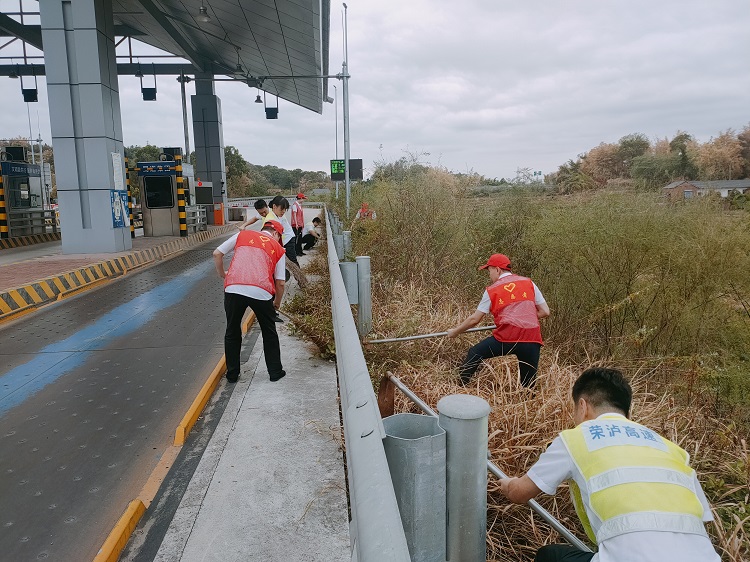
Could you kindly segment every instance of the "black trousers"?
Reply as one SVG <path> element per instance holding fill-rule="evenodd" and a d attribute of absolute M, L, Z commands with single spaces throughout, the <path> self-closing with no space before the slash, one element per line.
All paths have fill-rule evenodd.
<path fill-rule="evenodd" d="M 271 378 L 278 378 L 283 371 L 281 359 L 279 339 L 274 318 L 276 313 L 273 304 L 273 299 L 267 300 L 260 300 L 233 293 L 224 293 L 224 305 L 227 321 L 227 326 L 224 340 L 227 369 L 227 379 L 236 381 L 240 372 L 240 357 L 242 340 L 241 323 L 244 313 L 249 306 L 255 314 L 261 329 L 266 365 Z"/>
<path fill-rule="evenodd" d="M 317 242 L 317 238 L 311 234 L 307 234 L 303 236 L 302 235 L 300 244 L 304 244 L 304 250 L 308 250 L 312 248 Z"/>
<path fill-rule="evenodd" d="M 298 265 L 296 247 L 296 238 L 297 237 L 293 238 L 284 246 L 286 254 L 286 258 L 291 261 Z"/>
<path fill-rule="evenodd" d="M 296 254 L 299 255 L 302 251 L 302 233 L 303 227 L 292 227 L 294 231 L 295 235 L 295 246 Z"/>
<path fill-rule="evenodd" d="M 530 387 L 534 385 L 540 356 L 541 344 L 529 342 L 500 342 L 492 335 L 470 348 L 465 360 L 458 370 L 463 382 L 467 383 L 475 373 L 483 360 L 495 357 L 511 354 L 518 358 L 521 384 L 525 387 Z"/>
<path fill-rule="evenodd" d="M 595 553 L 582 552 L 573 546 L 565 544 L 554 544 L 545 546 L 539 549 L 535 557 L 535 562 L 589 562 L 593 557 Z"/>

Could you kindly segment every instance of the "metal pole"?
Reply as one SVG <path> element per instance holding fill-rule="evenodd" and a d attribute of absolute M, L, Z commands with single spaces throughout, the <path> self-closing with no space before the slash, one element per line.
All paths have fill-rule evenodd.
<path fill-rule="evenodd" d="M 183 122 L 185 145 L 185 156 L 189 164 L 190 160 L 190 149 L 189 132 L 187 115 L 185 83 L 191 80 L 182 74 L 176 79 L 180 82 L 181 90 L 182 108 L 183 118 Z"/>
<path fill-rule="evenodd" d="M 560 534 L 567 541 L 578 549 L 584 552 L 593 552 L 586 544 L 581 541 L 545 509 L 532 499 L 528 503 L 529 507 Z M 438 414 L 433 410 L 394 375 L 387 371 L 387 376 L 395 386 L 424 412 L 431 416 L 438 417 Z M 487 459 L 487 467 L 489 471 L 499 479 L 507 479 L 508 477 L 501 469 L 491 461 Z"/>
<path fill-rule="evenodd" d="M 464 394 L 445 396 L 438 402 L 439 424 L 446 431 L 447 451 L 446 455 L 447 475 L 446 493 L 447 515 L 447 559 L 453 562 L 475 562 L 486 561 L 487 507 L 487 461 L 489 404 L 480 397 Z"/>
<path fill-rule="evenodd" d="M 343 255 L 345 260 L 347 255 L 351 252 L 352 248 L 352 240 L 351 231 L 343 231 Z"/>
<path fill-rule="evenodd" d="M 437 333 L 434 333 L 403 337 L 374 340 L 368 340 L 362 343 L 370 344 L 387 343 L 406 341 L 410 341 L 434 337 L 440 337 L 447 336 L 448 332 L 441 332 Z M 492 325 L 491 326 L 475 327 L 467 330 L 463 333 L 475 332 L 493 329 L 497 326 Z"/>
<path fill-rule="evenodd" d="M 42 193 L 42 204 L 43 210 L 50 206 L 46 192 L 45 185 L 45 181 L 46 177 L 45 175 L 43 155 L 42 144 L 41 145 L 42 140 L 40 136 L 38 136 L 37 141 L 39 145 L 40 162 L 41 176 L 40 180 Z M 46 233 L 46 225 L 44 230 Z"/>
<path fill-rule="evenodd" d="M 338 103 L 337 86 L 333 85 L 335 92 L 335 155 L 335 159 L 338 160 L 339 153 L 338 152 Z M 340 182 L 336 180 L 335 185 L 335 196 L 337 200 L 339 197 L 339 186 Z"/>
<path fill-rule="evenodd" d="M 344 2 L 344 51 L 345 57 L 342 66 L 343 98 L 344 141 L 345 177 L 346 201 L 346 216 L 347 220 L 351 217 L 350 208 L 351 190 L 349 161 L 350 157 L 349 115 L 349 102 L 348 81 L 349 77 L 348 68 L 348 46 L 347 23 L 347 6 Z"/>
<path fill-rule="evenodd" d="M 357 264 L 358 286 L 358 295 L 359 301 L 358 310 L 357 325 L 360 336 L 364 336 L 372 330 L 372 311 L 371 288 L 371 269 L 369 256 L 357 256 L 355 260 Z"/>

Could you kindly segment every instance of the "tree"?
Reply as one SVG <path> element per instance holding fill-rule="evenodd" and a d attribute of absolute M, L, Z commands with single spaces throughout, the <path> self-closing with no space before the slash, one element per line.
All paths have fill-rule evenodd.
<path fill-rule="evenodd" d="M 130 168 L 135 168 L 138 162 L 151 162 L 158 161 L 162 152 L 160 147 L 149 144 L 147 140 L 147 144 L 144 146 L 133 145 L 125 148 L 128 158 Z"/>
<path fill-rule="evenodd" d="M 615 144 L 602 143 L 588 152 L 582 162 L 581 167 L 581 171 L 592 178 L 599 186 L 605 186 L 608 180 L 614 179 L 620 177 L 623 172 L 623 167 L 620 146 Z"/>
<path fill-rule="evenodd" d="M 635 133 L 625 136 L 620 139 L 618 143 L 619 147 L 618 151 L 622 167 L 620 173 L 620 177 L 630 177 L 630 168 L 634 158 L 646 154 L 650 148 L 650 143 L 647 136 L 641 133 Z"/>
<path fill-rule="evenodd" d="M 744 173 L 745 161 L 742 154 L 743 146 L 733 130 L 729 129 L 697 148 L 696 159 L 700 180 L 723 180 L 740 179 Z"/>
<path fill-rule="evenodd" d="M 567 163 L 560 166 L 557 172 L 551 175 L 551 178 L 557 186 L 559 193 L 564 194 L 568 194 L 595 189 L 596 183 L 591 177 L 582 170 L 582 158 L 575 161 L 571 159 Z"/>
<path fill-rule="evenodd" d="M 233 179 L 237 180 L 238 179 L 249 172 L 249 163 L 243 158 L 238 149 L 233 146 L 229 145 L 224 148 L 226 175 L 228 183 Z"/>
<path fill-rule="evenodd" d="M 743 178 L 750 178 L 750 123 L 744 127 L 744 128 L 737 136 L 741 146 L 741 154 L 743 161 Z"/>

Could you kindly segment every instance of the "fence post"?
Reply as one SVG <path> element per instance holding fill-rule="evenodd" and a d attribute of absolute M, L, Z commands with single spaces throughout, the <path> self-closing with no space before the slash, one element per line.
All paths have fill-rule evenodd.
<path fill-rule="evenodd" d="M 446 432 L 446 450 L 447 544 L 447 559 L 451 562 L 486 562 L 486 552 L 488 416 L 490 412 L 490 406 L 485 400 L 476 396 L 458 394 L 444 397 L 438 402 L 439 424 Z"/>
<path fill-rule="evenodd" d="M 343 248 L 344 258 L 351 253 L 352 249 L 352 240 L 351 231 L 343 231 Z"/>
<path fill-rule="evenodd" d="M 371 288 L 371 277 L 370 256 L 356 256 L 358 284 L 358 296 L 359 302 L 358 307 L 357 326 L 360 336 L 364 337 L 367 334 L 372 330 L 372 311 Z"/>

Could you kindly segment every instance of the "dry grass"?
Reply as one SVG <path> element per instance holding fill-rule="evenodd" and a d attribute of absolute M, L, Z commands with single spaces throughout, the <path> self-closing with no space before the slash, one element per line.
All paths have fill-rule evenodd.
<path fill-rule="evenodd" d="M 746 439 L 748 426 L 732 420 L 730 410 L 720 408 L 717 393 L 706 386 L 706 357 L 695 354 L 671 355 L 662 352 L 637 355 L 618 352 L 616 361 L 602 347 L 579 345 L 596 331 L 589 311 L 578 312 L 573 304 L 581 301 L 577 293 L 566 310 L 569 339 L 559 337 L 543 350 L 537 387 L 533 393 L 519 386 L 516 358 L 496 358 L 479 371 L 468 389 L 458 385 L 456 368 L 469 346 L 487 334 L 468 334 L 454 340 L 443 338 L 366 346 L 365 352 L 374 382 L 390 370 L 432 407 L 446 394 L 469 392 L 484 397 L 492 407 L 489 442 L 493 460 L 509 475 L 523 474 L 558 433 L 572 425 L 572 404 L 569 394 L 573 381 L 583 368 L 599 363 L 613 363 L 630 375 L 635 394 L 632 417 L 687 449 L 717 518 L 708 530 L 723 560 L 730 562 L 750 561 L 750 461 Z M 492 210 L 501 217 L 493 222 L 490 240 L 482 240 L 464 227 L 467 214 L 461 186 L 439 171 L 432 170 L 422 178 L 410 178 L 394 186 L 379 183 L 367 197 L 378 211 L 378 221 L 354 228 L 355 253 L 372 257 L 374 339 L 444 331 L 472 313 L 479 299 L 484 279 L 472 270 L 480 260 L 500 248 L 516 258 L 516 265 L 536 279 L 550 277 L 546 285 L 540 284 L 555 310 L 555 299 L 578 290 L 563 278 L 565 259 L 556 264 L 554 252 L 543 259 L 528 247 L 538 213 L 538 201 L 526 201 L 510 209 Z M 488 522 L 488 552 L 490 560 L 531 561 L 538 546 L 562 540 L 526 506 L 513 506 L 501 497 L 494 477 L 490 476 Z M 325 284 L 325 262 L 317 257 L 311 267 L 323 277 L 315 291 L 308 291 L 289 308 L 299 317 L 298 327 L 312 338 L 325 354 L 334 352 L 330 322 L 330 293 Z M 567 495 L 561 489 L 557 496 L 538 498 L 541 504 L 584 539 Z M 418 412 L 412 404 L 397 394 L 397 412 Z M 542 330 L 562 334 L 559 318 Z M 624 298 L 616 293 L 604 302 L 613 307 Z M 604 242 L 611 225 L 605 224 L 599 235 Z M 415 217 L 420 217 L 418 236 L 414 236 Z M 548 248 L 549 238 L 536 234 Z"/>
<path fill-rule="evenodd" d="M 389 369 L 433 408 L 444 395 L 468 392 L 483 397 L 491 405 L 489 445 L 493 460 L 509 475 L 524 474 L 559 432 L 572 426 L 572 404 L 570 390 L 575 379 L 587 365 L 567 365 L 553 349 L 544 348 L 536 390 L 532 392 L 519 385 L 516 358 L 499 358 L 485 364 L 468 388 L 459 385 L 455 368 L 470 344 L 485 336 L 467 334 L 455 341 L 440 338 L 367 346 L 366 351 L 373 378 L 378 378 Z M 635 394 L 632 417 L 677 443 L 689 452 L 716 514 L 716 524 L 708 529 L 723 560 L 734 562 L 748 560 L 750 540 L 748 504 L 750 497 L 750 461 L 746 443 L 737 428 L 712 417 L 712 400 L 700 400 L 694 395 L 690 404 L 676 398 L 664 381 L 670 379 L 669 368 L 661 365 L 645 366 L 634 361 L 621 366 L 630 374 Z M 385 283 L 375 293 L 389 296 L 385 301 L 377 299 L 377 336 L 388 337 L 443 331 L 468 312 L 450 297 L 435 299 L 411 284 Z M 563 540 L 550 527 L 527 507 L 512 505 L 501 496 L 496 480 L 490 475 L 488 494 L 488 555 L 491 560 L 530 561 L 540 545 Z M 567 494 L 561 489 L 555 497 L 541 496 L 538 501 L 569 528 L 585 539 Z M 420 412 L 408 399 L 397 394 L 396 412 Z M 407 319 L 403 325 L 393 318 Z"/>

